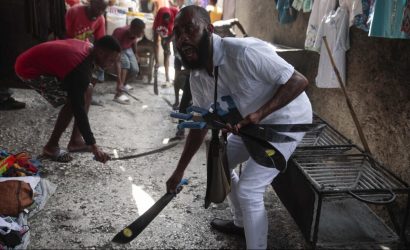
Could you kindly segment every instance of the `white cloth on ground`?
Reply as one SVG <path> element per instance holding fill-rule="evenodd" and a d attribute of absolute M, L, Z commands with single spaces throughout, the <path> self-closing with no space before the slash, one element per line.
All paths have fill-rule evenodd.
<path fill-rule="evenodd" d="M 12 180 L 16 180 L 25 182 L 29 184 L 32 190 L 34 190 L 37 185 L 40 181 L 41 178 L 37 176 L 26 176 L 22 177 L 0 177 L 0 182 L 2 182 Z"/>

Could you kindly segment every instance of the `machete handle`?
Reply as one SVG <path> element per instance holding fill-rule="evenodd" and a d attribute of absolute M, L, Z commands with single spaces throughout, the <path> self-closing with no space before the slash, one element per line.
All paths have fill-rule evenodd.
<path fill-rule="evenodd" d="M 178 129 L 188 128 L 189 129 L 202 129 L 206 127 L 206 123 L 204 122 L 183 122 L 177 125 Z"/>
<path fill-rule="evenodd" d="M 178 194 L 181 190 L 182 190 L 184 185 L 188 185 L 189 181 L 188 183 L 188 179 L 184 179 L 186 178 L 182 179 L 181 178 L 181 182 L 177 185 L 176 189 Z"/>
<path fill-rule="evenodd" d="M 223 116 L 227 115 L 229 112 L 222 109 L 219 103 L 217 101 L 216 106 L 216 108 L 214 104 L 211 105 L 211 108 L 216 111 L 217 114 L 222 117 Z"/>
<path fill-rule="evenodd" d="M 171 112 L 170 116 L 173 118 L 176 118 L 182 120 L 191 120 L 193 116 L 192 114 L 179 113 L 175 112 Z"/>

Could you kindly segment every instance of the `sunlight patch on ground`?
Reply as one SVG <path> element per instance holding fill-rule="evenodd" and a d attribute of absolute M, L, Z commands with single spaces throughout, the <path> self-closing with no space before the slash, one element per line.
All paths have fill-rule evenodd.
<path fill-rule="evenodd" d="M 138 214 L 141 215 L 147 211 L 155 202 L 152 197 L 141 188 L 141 187 L 134 184 L 132 184 L 132 193 L 133 199 L 134 199 L 138 210 Z"/>

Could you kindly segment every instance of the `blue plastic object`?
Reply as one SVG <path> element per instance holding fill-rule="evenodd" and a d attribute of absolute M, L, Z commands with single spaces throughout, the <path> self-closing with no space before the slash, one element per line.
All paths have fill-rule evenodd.
<path fill-rule="evenodd" d="M 171 117 L 183 120 L 191 120 L 193 116 L 192 114 L 179 113 L 173 112 L 170 115 Z"/>
<path fill-rule="evenodd" d="M 188 128 L 189 129 L 202 129 L 206 127 L 206 123 L 204 122 L 183 122 L 179 124 L 178 125 L 178 129 Z"/>
<path fill-rule="evenodd" d="M 207 114 L 209 111 L 203 108 L 202 108 L 195 106 L 191 106 L 187 108 L 187 111 L 188 113 L 193 112 L 199 113 L 203 116 Z"/>
<path fill-rule="evenodd" d="M 236 107 L 236 106 L 231 96 L 227 95 L 229 96 L 223 96 L 222 95 L 221 100 L 227 103 L 228 105 L 228 109 L 235 109 Z"/>

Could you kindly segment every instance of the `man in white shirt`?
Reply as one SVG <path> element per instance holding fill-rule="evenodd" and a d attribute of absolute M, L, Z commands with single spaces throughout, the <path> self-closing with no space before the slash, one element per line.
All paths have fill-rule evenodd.
<path fill-rule="evenodd" d="M 212 227 L 222 232 L 245 235 L 248 249 L 267 249 L 267 241 L 268 223 L 264 203 L 263 196 L 267 186 L 272 182 L 283 166 L 278 166 L 277 161 L 268 167 L 258 164 L 249 154 L 240 136 L 237 135 L 239 129 L 249 124 L 264 124 L 310 123 L 312 119 L 312 112 L 310 103 L 304 91 L 308 83 L 305 77 L 298 72 L 290 65 L 277 55 L 273 46 L 255 38 L 222 38 L 217 35 L 213 34 L 213 28 L 206 10 L 197 6 L 187 6 L 179 12 L 176 18 L 174 29 L 176 45 L 185 66 L 191 70 L 190 81 L 193 105 L 208 109 L 213 103 L 215 83 L 213 73 L 214 66 L 219 68 L 218 87 L 218 100 L 220 104 L 226 104 L 220 100 L 221 96 L 231 96 L 244 119 L 237 124 L 227 127 L 232 133 L 228 136 L 227 153 L 232 182 L 231 192 L 228 196 L 233 214 L 233 220 L 214 219 L 211 223 Z M 167 182 L 167 192 L 176 192 L 176 187 L 182 178 L 185 170 L 190 161 L 202 143 L 207 131 L 191 129 L 188 135 L 183 152 L 176 168 Z M 298 141 L 302 139 L 304 133 L 286 133 L 297 141 L 271 142 L 287 161 L 295 149 Z M 234 168 L 243 161 L 247 163 L 240 177 L 235 173 Z M 227 107 L 222 105 L 223 110 Z"/>

